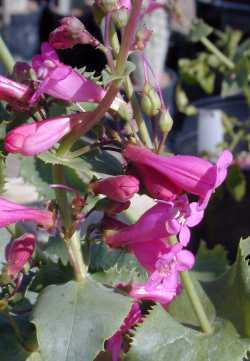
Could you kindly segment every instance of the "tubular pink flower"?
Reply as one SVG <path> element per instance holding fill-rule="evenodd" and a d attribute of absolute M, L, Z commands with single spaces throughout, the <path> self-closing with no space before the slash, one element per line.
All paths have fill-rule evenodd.
<path fill-rule="evenodd" d="M 138 304 L 134 303 L 132 306 L 128 315 L 125 319 L 119 330 L 110 338 L 107 340 L 106 345 L 106 350 L 112 353 L 112 361 L 119 361 L 120 357 L 120 354 L 122 350 L 123 336 L 127 333 L 128 333 L 131 328 L 141 321 L 142 316 L 140 308 Z"/>
<path fill-rule="evenodd" d="M 49 39 L 49 43 L 53 48 L 60 49 L 64 49 L 71 48 L 75 45 L 80 44 L 89 44 L 95 47 L 99 46 L 100 42 L 88 32 L 81 21 L 75 17 L 71 16 L 72 17 L 67 17 L 63 18 L 60 22 L 61 25 L 52 32 L 50 34 Z"/>
<path fill-rule="evenodd" d="M 19 273 L 25 265 L 31 258 L 34 252 L 35 248 L 35 235 L 27 233 L 17 239 L 13 240 L 6 246 L 5 253 L 5 257 L 7 261 L 7 274 L 14 279 L 16 279 Z"/>
<path fill-rule="evenodd" d="M 135 193 L 139 192 L 139 183 L 138 179 L 132 176 L 122 175 L 120 176 L 108 177 L 108 178 L 97 181 L 90 184 L 90 187 L 93 192 L 97 194 L 104 194 L 109 198 L 115 201 L 120 202 L 126 202 L 133 197 Z"/>
<path fill-rule="evenodd" d="M 15 223 L 19 221 L 31 221 L 36 223 L 42 226 L 47 229 L 51 229 L 54 225 L 54 217 L 53 213 L 49 211 L 32 208 L 27 207 L 10 201 L 0 197 L 0 228 L 5 227 L 11 224 Z"/>
<path fill-rule="evenodd" d="M 32 60 L 32 66 L 35 71 L 40 82 L 40 84 L 37 90 L 33 95 L 30 101 L 32 103 L 36 102 L 39 97 L 45 93 L 56 98 L 71 102 L 79 102 L 90 101 L 97 102 L 101 100 L 105 94 L 104 90 L 93 82 L 88 80 L 70 67 L 61 63 L 54 49 L 47 43 L 42 43 L 42 55 L 36 55 Z"/>
<path fill-rule="evenodd" d="M 212 194 L 215 190 L 224 180 L 227 174 L 227 169 L 232 162 L 232 155 L 227 149 L 222 153 L 215 166 L 208 161 L 198 157 L 192 156 L 171 156 L 167 157 L 158 155 L 145 148 L 130 144 L 126 146 L 123 152 L 125 159 L 132 164 L 133 168 L 137 171 L 136 175 L 138 175 L 150 195 L 158 199 L 168 200 L 167 201 L 175 199 L 180 194 L 187 192 L 199 196 L 199 208 L 204 210 Z"/>
<path fill-rule="evenodd" d="M 51 148 L 61 139 L 67 134 L 76 126 L 80 123 L 82 118 L 89 113 L 79 114 L 81 113 L 77 113 L 67 116 L 59 117 L 46 120 L 34 123 L 29 124 L 25 124 L 10 131 L 6 136 L 4 140 L 4 146 L 6 151 L 12 153 L 18 153 L 22 154 L 26 156 L 31 156 L 39 154 Z"/>
<path fill-rule="evenodd" d="M 173 246 L 170 251 L 163 255 L 159 257 L 155 264 L 155 268 L 154 272 L 150 275 L 149 279 L 143 284 L 134 284 L 131 289 L 130 294 L 135 300 L 149 300 L 153 301 L 158 302 L 164 305 L 168 304 L 179 294 L 181 289 L 181 285 L 179 273 L 187 270 L 193 267 L 195 261 L 194 257 L 191 252 L 186 250 L 182 250 L 182 246 L 178 244 Z"/>
<path fill-rule="evenodd" d="M 106 235 L 106 241 L 110 246 L 115 248 L 120 247 L 130 246 L 136 243 L 141 243 L 148 242 L 152 241 L 156 239 L 166 239 L 170 235 L 167 230 L 166 224 L 169 220 L 174 218 L 177 214 L 177 210 L 173 208 L 172 204 L 162 203 L 158 203 L 150 209 L 144 213 L 140 219 L 134 224 L 125 227 L 119 231 L 110 233 Z"/>
<path fill-rule="evenodd" d="M 23 109 L 28 108 L 28 102 L 31 96 L 31 91 L 29 87 L 27 85 L 18 83 L 5 77 L 0 75 L 0 100 L 5 101 L 15 108 L 16 109 Z"/>

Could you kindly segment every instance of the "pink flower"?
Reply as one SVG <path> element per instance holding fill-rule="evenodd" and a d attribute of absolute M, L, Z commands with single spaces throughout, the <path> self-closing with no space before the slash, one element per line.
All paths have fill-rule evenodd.
<path fill-rule="evenodd" d="M 31 258 L 33 254 L 35 247 L 35 235 L 27 233 L 17 239 L 11 241 L 7 246 L 5 250 L 5 255 L 7 262 L 7 274 L 14 279 L 16 279 L 19 273 Z"/>
<path fill-rule="evenodd" d="M 31 92 L 30 88 L 26 85 L 18 83 L 14 81 L 0 75 L 0 100 L 5 101 L 11 105 L 14 109 L 19 110 L 27 109 L 29 106 L 28 107 L 28 102 L 31 96 Z"/>
<path fill-rule="evenodd" d="M 143 284 L 134 284 L 131 289 L 130 294 L 135 300 L 149 300 L 153 301 L 158 302 L 164 305 L 168 304 L 180 293 L 181 287 L 181 283 L 179 273 L 187 270 L 193 267 L 195 259 L 191 252 L 186 250 L 182 250 L 182 246 L 179 244 L 177 244 L 168 252 L 159 257 L 155 264 L 155 268 L 154 272 L 150 275 L 149 279 Z"/>
<path fill-rule="evenodd" d="M 122 175 L 120 176 L 108 177 L 108 178 L 97 181 L 90 184 L 90 187 L 93 192 L 97 194 L 104 194 L 109 198 L 115 201 L 120 202 L 126 202 L 133 197 L 135 193 L 139 192 L 139 181 L 133 176 Z"/>
<path fill-rule="evenodd" d="M 174 199 L 180 194 L 187 192 L 199 196 L 199 207 L 204 210 L 212 194 L 215 190 L 224 180 L 227 174 L 227 169 L 232 162 L 232 155 L 227 149 L 223 152 L 218 160 L 216 165 L 211 164 L 210 162 L 201 158 L 193 156 L 171 156 L 167 157 L 158 155 L 145 148 L 130 144 L 126 146 L 123 152 L 125 159 L 132 164 L 137 176 L 139 176 L 142 182 L 151 196 L 155 198 L 169 201 Z"/>
<path fill-rule="evenodd" d="M 31 156 L 39 154 L 51 148 L 60 140 L 67 134 L 76 126 L 81 123 L 81 119 L 89 113 L 77 113 L 68 116 L 64 116 L 50 119 L 34 123 L 29 124 L 25 124 L 10 131 L 6 136 L 4 140 L 4 146 L 6 151 L 12 153 L 18 153 L 22 154 L 26 156 Z"/>
<path fill-rule="evenodd" d="M 142 243 L 152 241 L 156 239 L 164 239 L 168 238 L 170 234 L 168 232 L 166 224 L 169 220 L 175 217 L 177 210 L 173 208 L 172 204 L 162 203 L 158 203 L 150 209 L 144 213 L 140 219 L 133 225 L 129 225 L 116 232 L 111 232 L 106 235 L 106 241 L 110 246 L 115 248 L 120 247 L 130 246 L 136 243 Z"/>
<path fill-rule="evenodd" d="M 54 49 L 47 43 L 42 43 L 42 54 L 32 58 L 32 66 L 35 71 L 40 82 L 40 84 L 37 90 L 33 95 L 31 99 L 31 103 L 36 102 L 39 97 L 45 93 L 56 98 L 71 102 L 77 102 L 92 101 L 97 102 L 101 100 L 105 94 L 104 90 L 93 82 L 88 80 L 70 67 L 61 63 Z"/>
<path fill-rule="evenodd" d="M 99 46 L 100 42 L 87 31 L 81 21 L 75 17 L 71 16 L 72 17 L 64 17 L 60 22 L 61 25 L 52 32 L 50 34 L 49 39 L 49 43 L 53 48 L 60 49 L 65 49 L 70 48 L 78 44 L 89 44 L 95 47 Z"/>
<path fill-rule="evenodd" d="M 166 224 L 167 230 L 170 234 L 178 234 L 180 243 L 185 247 L 189 243 L 190 237 L 190 232 L 189 228 L 193 227 L 200 223 L 204 215 L 204 210 L 202 209 L 200 210 L 196 202 L 189 203 L 187 195 L 183 195 L 179 197 L 173 202 L 171 202 L 174 208 L 177 212 L 174 218 L 170 219 Z"/>
<path fill-rule="evenodd" d="M 125 319 L 119 330 L 109 339 L 107 340 L 106 345 L 106 350 L 112 353 L 112 361 L 119 361 L 120 355 L 122 349 L 123 337 L 126 333 L 128 333 L 130 329 L 140 322 L 142 317 L 140 308 L 138 304 L 134 303 L 132 306 L 128 315 Z"/>
<path fill-rule="evenodd" d="M 46 210 L 42 210 L 28 207 L 12 202 L 0 197 L 0 228 L 5 227 L 11 224 L 15 223 L 19 221 L 31 221 L 36 223 L 42 226 L 47 229 L 51 229 L 54 224 L 54 216 L 52 212 Z"/>

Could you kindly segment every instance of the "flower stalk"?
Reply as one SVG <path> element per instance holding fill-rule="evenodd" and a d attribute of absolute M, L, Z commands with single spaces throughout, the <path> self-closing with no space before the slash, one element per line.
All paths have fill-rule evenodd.
<path fill-rule="evenodd" d="M 233 70 L 235 69 L 235 64 L 222 53 L 210 40 L 205 37 L 202 37 L 201 40 L 200 40 L 203 45 L 220 60 L 224 65 L 228 67 L 228 69 Z"/>
<path fill-rule="evenodd" d="M 15 63 L 15 61 L 9 50 L 6 45 L 3 39 L 0 34 L 0 60 L 2 63 L 6 71 L 10 74 L 12 73 Z"/>

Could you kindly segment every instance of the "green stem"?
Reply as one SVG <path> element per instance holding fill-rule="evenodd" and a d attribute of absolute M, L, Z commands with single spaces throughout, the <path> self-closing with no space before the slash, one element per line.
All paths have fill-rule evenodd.
<path fill-rule="evenodd" d="M 111 84 L 106 94 L 102 100 L 97 108 L 92 112 L 89 115 L 86 120 L 86 114 L 84 114 L 84 118 L 83 123 L 68 135 L 64 139 L 61 144 L 58 151 L 58 156 L 63 156 L 70 148 L 74 143 L 77 140 L 95 126 L 102 119 L 105 114 L 109 109 L 119 90 L 121 84 L 121 80 L 114 80 Z M 124 32 L 119 52 L 116 63 L 115 72 L 116 75 L 121 76 L 123 75 L 130 47 L 133 41 L 134 34 L 136 30 L 137 22 L 139 18 L 142 4 L 143 0 L 135 0 L 131 12 L 129 20 Z"/>
<path fill-rule="evenodd" d="M 87 270 L 83 259 L 81 247 L 79 232 L 77 231 L 76 231 L 67 243 L 68 245 L 68 250 L 71 261 L 73 264 L 76 280 L 79 282 L 81 282 L 86 278 Z"/>
<path fill-rule="evenodd" d="M 145 145 L 149 148 L 153 148 L 153 147 L 150 136 L 143 117 L 135 94 L 134 89 L 132 92 L 133 86 L 130 77 L 127 77 L 125 81 L 124 86 L 125 92 L 128 98 L 129 99 L 130 99 L 135 118 L 139 131 L 142 140 Z"/>
<path fill-rule="evenodd" d="M 85 279 L 86 275 L 86 268 L 82 257 L 80 240 L 77 231 L 71 236 L 72 228 L 72 217 L 70 208 L 65 190 L 61 189 L 55 189 L 56 197 L 60 210 L 63 222 L 65 228 L 64 241 L 69 254 L 70 262 L 74 270 L 75 276 L 77 281 L 81 282 Z M 63 184 L 65 183 L 63 166 L 59 165 L 54 165 L 53 170 L 53 179 L 55 183 L 59 184 Z M 68 236 L 70 233 L 70 237 Z"/>
<path fill-rule="evenodd" d="M 0 34 L 0 60 L 4 66 L 6 71 L 10 74 L 13 72 L 14 64 L 15 66 L 15 61 L 9 50 L 6 45 L 3 39 Z"/>
<path fill-rule="evenodd" d="M 68 202 L 67 195 L 64 189 L 56 188 L 55 191 L 57 202 L 59 206 L 64 226 L 66 230 L 70 229 L 72 222 L 72 220 L 70 208 Z M 64 171 L 63 166 L 61 165 L 54 165 L 52 170 L 53 174 L 53 179 L 54 183 L 59 184 L 65 184 Z"/>
<path fill-rule="evenodd" d="M 184 287 L 190 299 L 191 303 L 200 323 L 202 330 L 207 334 L 211 334 L 213 333 L 213 329 L 208 319 L 202 304 L 198 295 L 195 288 L 189 273 L 187 272 L 182 272 L 181 275 L 181 279 Z"/>
<path fill-rule="evenodd" d="M 202 37 L 201 39 L 201 43 L 212 53 L 223 63 L 231 70 L 232 70 L 235 68 L 235 64 L 222 53 L 210 40 L 205 37 Z"/>

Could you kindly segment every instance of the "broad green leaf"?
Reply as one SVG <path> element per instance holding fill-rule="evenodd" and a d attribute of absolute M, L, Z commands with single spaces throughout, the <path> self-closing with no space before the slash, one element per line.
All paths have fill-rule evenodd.
<path fill-rule="evenodd" d="M 50 199 L 54 198 L 54 191 L 49 188 L 48 184 L 47 175 L 50 174 L 51 176 L 51 167 L 49 166 L 47 167 L 38 159 L 31 157 L 20 157 L 20 174 L 26 183 L 34 185 L 42 199 Z"/>
<path fill-rule="evenodd" d="M 93 177 L 100 177 L 104 175 L 104 174 L 117 175 L 122 173 L 122 165 L 120 161 L 113 155 L 106 151 L 100 151 L 96 150 L 98 151 L 93 151 L 85 155 L 80 158 L 64 158 L 58 157 L 54 152 L 48 152 L 40 155 L 39 159 L 46 163 L 56 165 L 54 164 L 59 164 L 70 168 L 74 170 L 78 176 L 82 181 L 87 183 L 92 180 Z"/>
<path fill-rule="evenodd" d="M 40 351 L 43 359 L 47 361 L 93 361 L 97 354 L 104 349 L 104 341 L 114 334 L 115 331 L 119 328 L 130 309 L 131 305 L 131 301 L 129 298 L 116 293 L 112 290 L 101 285 L 88 278 L 83 283 L 71 282 L 61 286 L 50 286 L 43 291 L 40 296 L 33 315 L 33 321 L 36 327 L 39 346 Z"/>
<path fill-rule="evenodd" d="M 237 329 L 240 334 L 250 337 L 250 267 L 248 263 L 249 262 L 250 248 L 250 238 L 241 240 L 239 245 L 237 259 L 233 266 L 223 275 L 219 279 L 212 282 L 203 283 L 204 286 L 208 295 L 212 301 L 216 308 L 217 315 L 222 318 L 229 319 Z"/>
<path fill-rule="evenodd" d="M 199 321 L 194 311 L 189 297 L 185 289 L 183 289 L 181 293 L 171 304 L 169 310 L 170 314 L 176 319 L 181 322 L 187 325 L 199 327 L 200 325 Z M 197 293 L 201 301 L 210 322 L 213 323 L 216 317 L 215 309 L 213 305 L 204 291 L 196 277 L 195 272 L 190 274 Z"/>
<path fill-rule="evenodd" d="M 226 182 L 226 186 L 228 190 L 234 199 L 239 202 L 243 199 L 246 193 L 247 184 L 246 179 L 243 172 L 242 171 L 239 166 L 235 165 L 234 165 L 230 167 L 228 176 L 227 177 Z"/>
<path fill-rule="evenodd" d="M 193 270 L 195 275 L 199 281 L 212 281 L 218 278 L 227 271 L 229 267 L 226 252 L 222 245 L 217 245 L 212 249 L 208 249 L 205 243 L 206 242 L 202 242 L 199 248 L 198 253 L 196 256 L 196 260 L 195 265 Z"/>
<path fill-rule="evenodd" d="M 207 24 L 201 19 L 195 19 L 192 24 L 191 30 L 189 36 L 190 40 L 193 42 L 198 42 L 202 39 L 201 38 L 209 36 L 213 31 L 213 28 L 211 27 Z"/>
<path fill-rule="evenodd" d="M 126 361 L 172 361 L 242 361 L 250 347 L 250 341 L 246 339 L 241 339 L 231 323 L 229 321 L 217 320 L 214 325 L 215 329 L 214 334 L 210 336 L 206 336 L 202 333 L 183 326 L 175 320 L 160 306 L 156 306 L 146 318 L 143 323 L 137 326 L 135 334 L 129 351 L 125 358 Z"/>
<path fill-rule="evenodd" d="M 46 254 L 53 260 L 55 259 L 56 260 L 59 258 L 64 266 L 66 266 L 67 265 L 69 260 L 68 257 L 68 253 L 64 243 L 62 239 L 58 237 L 50 237 L 48 241 L 48 243 L 46 243 L 45 250 Z"/>

